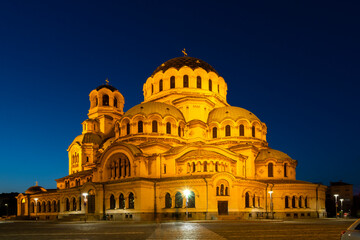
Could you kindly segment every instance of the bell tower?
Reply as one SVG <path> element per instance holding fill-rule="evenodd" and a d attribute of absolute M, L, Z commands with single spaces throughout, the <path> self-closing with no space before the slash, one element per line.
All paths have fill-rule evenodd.
<path fill-rule="evenodd" d="M 90 108 L 88 114 L 89 119 L 96 120 L 98 123 L 98 131 L 105 135 L 109 133 L 113 127 L 116 120 L 118 119 L 124 114 L 123 109 L 125 101 L 123 95 L 114 87 L 110 85 L 108 80 L 106 78 L 106 84 L 102 85 L 91 91 L 89 95 L 90 99 Z M 90 131 L 91 127 L 84 126 L 85 131 Z"/>

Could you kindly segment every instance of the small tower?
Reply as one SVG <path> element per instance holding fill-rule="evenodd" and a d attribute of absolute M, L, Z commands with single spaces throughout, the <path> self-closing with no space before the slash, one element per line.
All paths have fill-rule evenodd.
<path fill-rule="evenodd" d="M 90 107 L 88 115 L 89 119 L 97 120 L 95 121 L 99 123 L 98 128 L 94 127 L 88 126 L 90 127 L 84 126 L 84 131 L 86 132 L 90 130 L 97 132 L 101 132 L 102 134 L 107 135 L 114 125 L 115 121 L 121 117 L 125 113 L 123 112 L 124 102 L 124 98 L 120 92 L 114 87 L 108 84 L 110 82 L 106 79 L 106 84 L 100 86 L 95 89 L 89 94 L 90 100 Z M 88 121 L 83 122 L 86 124 Z M 92 128 L 97 128 L 93 130 Z"/>

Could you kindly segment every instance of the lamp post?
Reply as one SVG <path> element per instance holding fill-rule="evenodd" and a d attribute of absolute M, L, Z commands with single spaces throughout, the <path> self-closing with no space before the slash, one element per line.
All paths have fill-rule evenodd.
<path fill-rule="evenodd" d="M 272 195 L 273 191 L 268 191 L 268 192 L 270 195 L 270 209 L 272 218 L 271 216 L 271 218 L 274 219 L 273 208 L 273 204 Z"/>
<path fill-rule="evenodd" d="M 5 204 L 6 208 L 7 215 L 8 217 L 8 204 L 7 203 Z"/>
<path fill-rule="evenodd" d="M 185 196 L 186 200 L 186 220 L 188 220 L 188 198 L 190 194 L 190 190 L 186 189 L 187 190 L 183 190 L 185 191 L 183 192 Z"/>
<path fill-rule="evenodd" d="M 344 199 L 340 199 L 341 205 L 341 215 L 339 216 L 343 217 L 343 203 Z"/>
<path fill-rule="evenodd" d="M 338 205 L 337 196 L 338 198 L 339 194 L 334 194 L 335 200 L 335 204 L 336 216 L 337 219 L 338 215 L 337 217 Z"/>
<path fill-rule="evenodd" d="M 88 193 L 84 193 L 82 194 L 84 198 L 84 204 L 85 218 L 85 222 L 86 224 L 87 212 L 87 207 L 86 206 Z"/>
<path fill-rule="evenodd" d="M 34 198 L 35 202 L 35 219 L 37 222 L 37 213 L 38 209 L 37 208 L 37 204 L 38 198 Z"/>

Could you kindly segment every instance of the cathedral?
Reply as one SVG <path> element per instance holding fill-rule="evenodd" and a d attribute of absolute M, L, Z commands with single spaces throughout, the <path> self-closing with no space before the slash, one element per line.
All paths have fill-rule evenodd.
<path fill-rule="evenodd" d="M 171 59 L 158 66 L 143 85 L 144 101 L 124 112 L 125 99 L 119 90 L 107 82 L 91 91 L 89 95 L 90 105 L 87 119 L 82 122 L 82 133 L 74 139 L 68 148 L 69 175 L 56 179 L 58 189 L 46 189 L 36 184 L 17 196 L 18 208 L 17 214 L 20 218 L 61 219 L 75 220 L 88 219 L 94 220 L 109 219 L 117 221 L 167 219 L 196 219 L 319 218 L 326 217 L 325 204 L 325 186 L 295 179 L 297 162 L 284 152 L 270 148 L 266 139 L 267 125 L 253 113 L 241 107 L 231 106 L 227 103 L 227 83 L 211 65 L 197 58 L 185 56 Z"/>

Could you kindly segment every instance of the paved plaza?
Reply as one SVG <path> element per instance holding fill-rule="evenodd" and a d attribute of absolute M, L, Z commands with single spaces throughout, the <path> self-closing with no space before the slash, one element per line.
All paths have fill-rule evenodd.
<path fill-rule="evenodd" d="M 160 239 L 214 239 L 218 240 L 227 239 L 275 239 L 279 240 L 286 239 L 333 240 L 338 240 L 341 231 L 346 229 L 355 220 L 316 219 L 318 220 L 271 221 L 203 221 L 181 222 L 164 222 L 160 223 L 148 222 L 144 223 L 134 222 L 90 222 L 86 223 L 82 222 L 62 222 L 4 221 L 0 222 L 0 240 L 10 239 L 13 240 L 18 239 L 24 240 L 31 239 L 44 240 L 52 239 L 56 240 L 69 239 L 73 240 L 112 239 L 149 239 L 153 240 Z"/>

